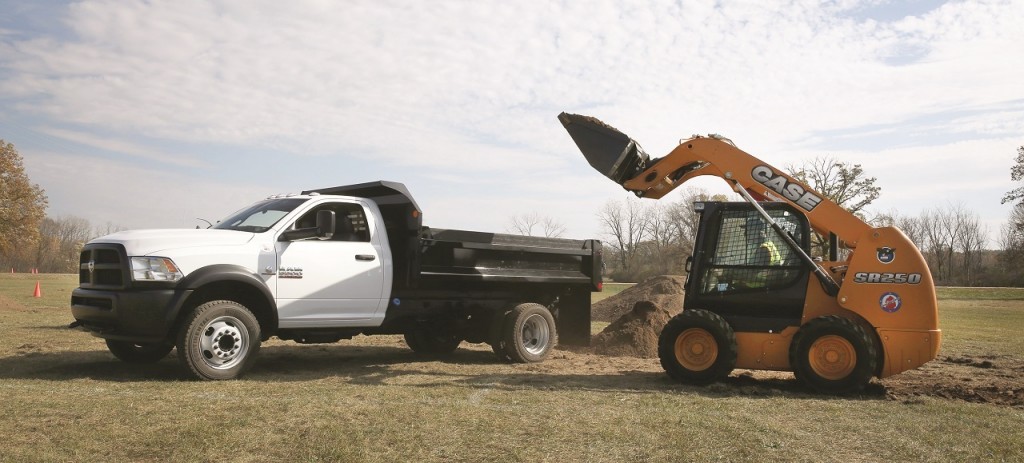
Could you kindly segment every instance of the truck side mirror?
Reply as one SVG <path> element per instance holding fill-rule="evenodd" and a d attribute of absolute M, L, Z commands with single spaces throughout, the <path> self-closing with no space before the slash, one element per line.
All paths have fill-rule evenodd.
<path fill-rule="evenodd" d="M 322 240 L 329 240 L 334 235 L 336 228 L 336 216 L 334 211 L 328 210 L 321 210 L 317 212 L 316 221 L 317 237 Z"/>

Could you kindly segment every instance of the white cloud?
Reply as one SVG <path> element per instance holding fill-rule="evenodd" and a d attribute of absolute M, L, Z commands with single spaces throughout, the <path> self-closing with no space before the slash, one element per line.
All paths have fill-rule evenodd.
<path fill-rule="evenodd" d="M 657 157 L 692 133 L 720 132 L 735 139 L 744 149 L 780 166 L 800 158 L 844 151 L 854 163 L 873 155 L 842 144 L 849 141 L 885 146 L 896 133 L 919 133 L 939 146 L 903 146 L 900 157 L 927 163 L 935 151 L 956 152 L 965 143 L 981 139 L 988 162 L 1014 153 L 989 139 L 1008 140 L 1024 135 L 1023 98 L 1024 6 L 1022 2 L 958 2 L 888 15 L 877 13 L 892 5 L 847 2 L 797 1 L 779 9 L 763 2 L 641 1 L 556 2 L 422 2 L 346 1 L 249 2 L 88 0 L 68 6 L 62 18 L 68 34 L 29 36 L 22 33 L 0 35 L 0 101 L 14 112 L 7 117 L 43 118 L 66 137 L 99 148 L 164 160 L 162 146 L 140 146 L 138 139 L 184 141 L 238 158 L 221 183 L 248 191 L 255 169 L 279 169 L 286 185 L 327 182 L 328 175 L 343 177 L 342 165 L 410 184 L 434 209 L 427 217 L 469 209 L 486 224 L 502 222 L 527 204 L 573 218 L 569 229 L 594 230 L 593 211 L 622 190 L 588 169 L 555 117 L 562 110 L 595 115 L 631 134 Z M 247 149 L 281 152 L 281 165 L 256 164 L 242 154 Z M 950 193 L 908 173 L 899 182 L 941 197 Z M 215 195 L 216 186 L 183 176 L 175 180 Z M 1006 172 L 992 168 L 971 173 L 1007 179 Z M 863 161 L 874 170 L 895 170 L 903 166 Z M 967 189 L 994 184 L 988 177 L 965 183 Z M 103 141 L 89 130 L 124 136 Z M 302 173 L 300 166 L 323 166 L 314 173 Z M 202 200 L 192 191 L 178 202 Z M 77 159 L 81 167 L 103 160 Z M 453 185 L 466 191 L 444 194 Z M 988 199 L 992 187 L 976 194 Z M 45 185 L 53 198 L 58 186 Z"/>

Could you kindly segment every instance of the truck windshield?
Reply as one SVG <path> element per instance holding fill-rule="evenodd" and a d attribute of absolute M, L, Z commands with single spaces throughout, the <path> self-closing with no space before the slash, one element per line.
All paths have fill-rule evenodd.
<path fill-rule="evenodd" d="M 260 202 L 237 212 L 217 223 L 213 228 L 218 229 L 224 229 L 260 233 L 268 230 L 290 212 L 308 199 L 301 198 L 283 198 L 281 199 L 271 199 Z"/>

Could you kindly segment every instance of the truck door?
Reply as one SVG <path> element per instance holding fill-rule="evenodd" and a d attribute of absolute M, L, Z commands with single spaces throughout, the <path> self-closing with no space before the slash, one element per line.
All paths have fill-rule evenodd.
<path fill-rule="evenodd" d="M 295 241 L 280 241 L 276 242 L 277 260 L 277 293 L 280 328 L 338 327 L 347 326 L 378 326 L 383 315 L 384 299 L 389 295 L 385 293 L 384 255 L 372 239 L 365 209 L 359 203 L 338 201 L 320 204 L 300 216 L 289 228 L 295 229 L 315 226 L 317 212 L 327 209 L 335 213 L 336 231 L 330 239 L 310 239 Z"/>

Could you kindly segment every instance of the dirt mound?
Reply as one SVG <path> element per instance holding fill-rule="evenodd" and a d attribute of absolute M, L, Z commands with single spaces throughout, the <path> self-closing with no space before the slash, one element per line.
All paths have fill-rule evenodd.
<path fill-rule="evenodd" d="M 648 301 L 668 311 L 672 315 L 682 312 L 685 276 L 664 275 L 651 278 L 621 292 L 596 303 L 592 306 L 592 319 L 596 321 L 613 322 L 632 310 L 637 302 Z"/>
<path fill-rule="evenodd" d="M 931 397 L 1024 408 L 1024 359 L 1008 356 L 947 356 L 939 357 L 917 369 L 905 372 L 880 381 L 885 390 L 886 398 L 912 403 L 919 397 Z"/>
<path fill-rule="evenodd" d="M 643 358 L 658 358 L 658 340 L 661 330 L 672 317 L 669 312 L 650 301 L 640 301 L 635 303 L 632 309 L 592 338 L 591 344 L 595 352 L 602 355 L 638 357 Z"/>

